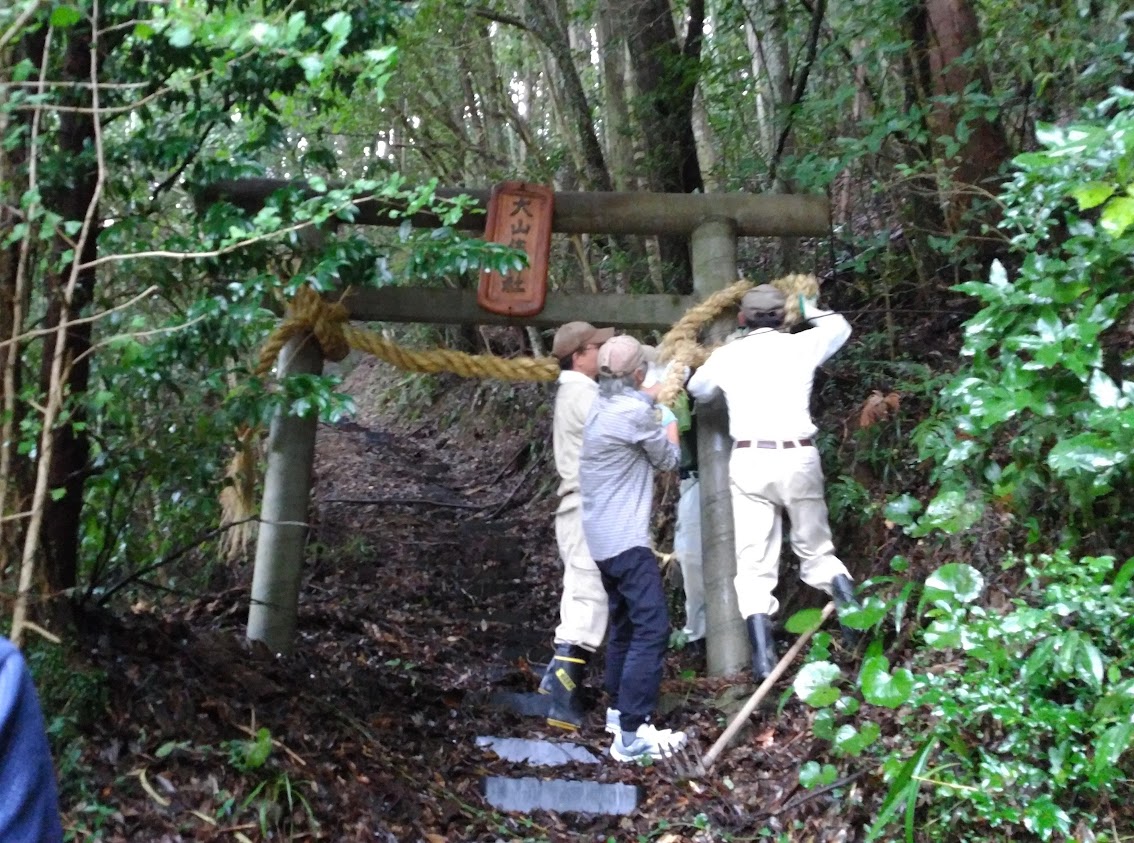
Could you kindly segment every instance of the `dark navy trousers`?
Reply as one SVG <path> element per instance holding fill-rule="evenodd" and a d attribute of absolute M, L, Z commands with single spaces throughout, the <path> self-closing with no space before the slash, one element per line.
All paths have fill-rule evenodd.
<path fill-rule="evenodd" d="M 596 560 L 609 601 L 609 626 L 604 684 L 613 708 L 620 710 L 622 730 L 632 732 L 649 719 L 656 708 L 669 632 L 669 621 L 664 588 L 659 567 L 653 552 L 648 547 L 634 547 L 606 560 Z"/>

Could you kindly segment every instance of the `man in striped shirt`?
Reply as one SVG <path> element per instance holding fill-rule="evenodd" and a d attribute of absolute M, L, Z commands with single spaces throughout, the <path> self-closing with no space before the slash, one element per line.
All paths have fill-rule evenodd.
<path fill-rule="evenodd" d="M 610 617 L 604 684 L 618 718 L 608 728 L 615 733 L 610 754 L 620 762 L 662 757 L 685 745 L 685 733 L 657 730 L 649 721 L 656 708 L 669 629 L 669 619 L 661 574 L 649 542 L 654 470 L 676 470 L 680 457 L 677 424 L 671 412 L 660 424 L 653 405 L 659 386 L 641 390 L 648 366 L 640 344 L 630 336 L 616 336 L 599 349 L 599 394 L 584 429 L 579 475 L 583 507 L 583 530 L 609 599 Z"/>

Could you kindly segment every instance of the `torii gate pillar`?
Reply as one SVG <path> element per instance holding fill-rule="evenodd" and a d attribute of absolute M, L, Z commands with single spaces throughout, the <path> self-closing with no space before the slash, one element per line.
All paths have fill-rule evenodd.
<path fill-rule="evenodd" d="M 273 418 L 268 438 L 266 467 L 247 630 L 247 639 L 261 641 L 274 653 L 291 654 L 294 642 L 302 566 L 309 529 L 308 516 L 318 415 L 313 408 L 303 417 L 288 415 L 282 407 Z M 324 362 L 322 350 L 313 335 L 305 334 L 288 341 L 280 351 L 276 374 L 281 378 L 293 374 L 322 375 Z"/>
<path fill-rule="evenodd" d="M 706 608 L 707 669 L 710 676 L 723 676 L 738 672 L 748 664 L 751 655 L 744 622 L 740 615 L 734 584 L 736 570 L 734 528 L 730 494 L 729 463 L 732 447 L 724 398 L 718 395 L 713 401 L 696 403 L 698 464 L 701 510 L 701 539 Z M 734 219 L 714 218 L 697 225 L 691 236 L 693 283 L 695 292 L 702 300 L 737 281 L 737 227 Z M 720 318 L 709 330 L 706 343 L 720 343 L 734 326 L 730 315 Z"/>

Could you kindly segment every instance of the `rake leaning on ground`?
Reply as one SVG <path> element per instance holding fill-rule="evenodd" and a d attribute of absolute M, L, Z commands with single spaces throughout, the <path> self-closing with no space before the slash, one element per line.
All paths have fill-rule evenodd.
<path fill-rule="evenodd" d="M 700 758 L 697 746 L 690 744 L 665 759 L 667 766 L 674 770 L 680 778 L 697 778 L 706 776 L 717 758 L 731 743 L 772 687 L 787 670 L 790 665 L 816 631 L 836 612 L 835 602 L 828 602 L 822 611 L 818 622 L 808 630 L 802 633 L 759 686 L 707 753 Z"/>

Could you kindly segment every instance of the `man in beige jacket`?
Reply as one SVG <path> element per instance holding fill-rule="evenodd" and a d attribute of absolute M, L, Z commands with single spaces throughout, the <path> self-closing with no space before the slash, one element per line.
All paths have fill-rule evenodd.
<path fill-rule="evenodd" d="M 587 664 L 604 639 L 608 618 L 608 598 L 599 572 L 588 550 L 583 531 L 578 472 L 584 425 L 597 395 L 598 349 L 615 334 L 613 328 L 598 329 L 586 322 L 570 322 L 560 327 L 554 336 L 552 353 L 559 361 L 561 369 L 554 409 L 553 444 L 556 467 L 561 479 L 558 491 L 561 500 L 556 513 L 555 526 L 559 555 L 564 567 L 559 623 L 554 635 L 555 651 L 540 685 L 539 692 L 551 695 L 547 724 L 574 731 L 582 723 L 584 711 L 578 692 Z"/>

